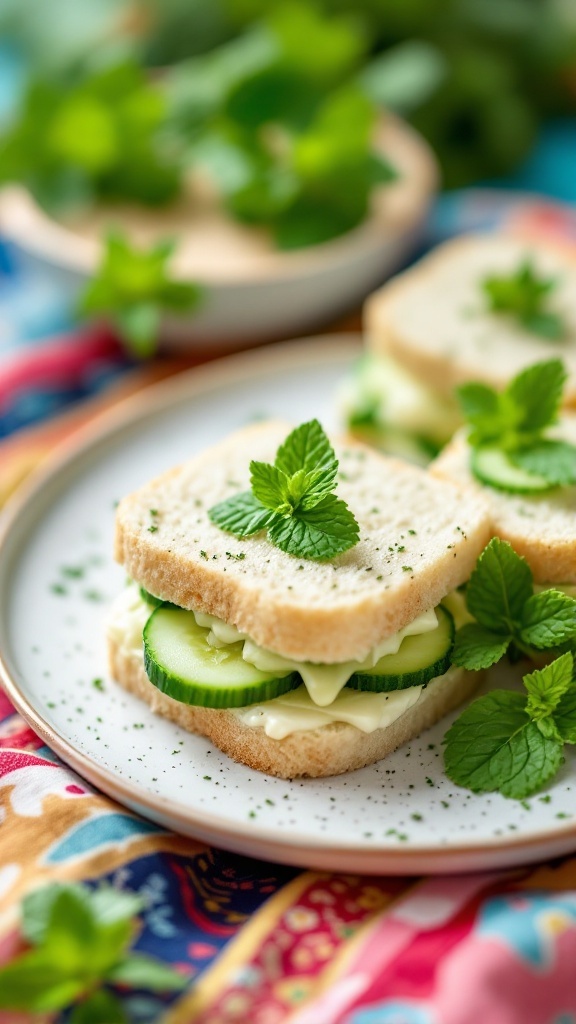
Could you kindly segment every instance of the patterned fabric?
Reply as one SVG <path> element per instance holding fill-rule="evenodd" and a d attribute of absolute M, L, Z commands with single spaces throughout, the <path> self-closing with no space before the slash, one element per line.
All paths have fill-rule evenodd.
<path fill-rule="evenodd" d="M 576 858 L 523 870 L 458 877 L 420 879 L 359 877 L 300 871 L 219 851 L 169 833 L 125 810 L 98 792 L 56 759 L 0 694 L 0 962 L 8 962 L 23 949 L 18 928 L 18 904 L 24 893 L 53 879 L 83 880 L 92 886 L 103 881 L 139 893 L 145 902 L 136 947 L 176 966 L 189 980 L 185 993 L 165 999 L 142 992 L 124 992 L 122 998 L 131 1022 L 176 1024 L 558 1024 L 576 1024 Z M 111 377 L 120 380 L 122 394 L 181 366 L 166 360 L 135 372 L 104 329 L 67 329 L 59 336 L 48 338 L 16 318 L 7 294 L 24 286 L 5 253 L 0 291 L 0 431 L 6 434 L 83 394 L 98 392 Z M 0 503 L 54 444 L 119 396 L 117 389 L 42 425 L 14 434 L 0 446 Z M 531 234 L 552 233 L 572 246 L 576 241 L 576 216 L 545 204 L 506 208 L 516 230 Z M 464 199 L 459 220 L 471 226 L 488 218 L 485 195 Z M 28 1018 L 0 1011 L 0 1024 L 19 1024 Z M 30 280 L 30 307 L 40 294 Z"/>

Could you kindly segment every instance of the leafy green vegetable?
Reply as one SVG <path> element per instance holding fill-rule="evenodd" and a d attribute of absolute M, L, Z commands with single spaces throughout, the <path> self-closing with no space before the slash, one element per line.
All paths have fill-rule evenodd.
<path fill-rule="evenodd" d="M 557 420 L 567 373 L 561 360 L 554 359 L 535 364 L 518 374 L 501 394 L 483 383 L 472 382 L 457 388 L 457 394 L 464 417 L 470 427 L 468 442 L 472 448 L 494 447 L 501 450 L 512 465 L 548 482 L 551 487 L 576 483 L 576 446 L 567 442 L 546 437 L 543 432 Z"/>
<path fill-rule="evenodd" d="M 162 145 L 159 133 L 166 115 L 162 92 L 150 83 L 143 70 L 131 62 L 88 75 L 76 84 L 66 81 L 32 81 L 24 98 L 19 116 L 0 138 L 0 181 L 24 181 L 44 205 L 51 209 L 81 203 L 89 203 L 99 198 L 126 199 L 152 205 L 166 203 L 179 192 L 182 172 L 179 160 Z"/>
<path fill-rule="evenodd" d="M 546 304 L 551 293 L 557 285 L 555 278 L 545 278 L 539 275 L 530 259 L 526 258 L 515 271 L 507 275 L 489 275 L 482 282 L 482 287 L 492 312 L 510 315 L 529 332 L 549 340 L 557 341 L 562 339 L 566 332 L 566 325 L 561 315 L 546 308 Z"/>
<path fill-rule="evenodd" d="M 135 249 L 119 232 L 109 234 L 99 270 L 87 287 L 80 301 L 80 309 L 83 314 L 105 314 L 111 318 L 120 336 L 131 352 L 142 358 L 153 354 L 157 341 L 162 313 L 182 315 L 195 309 L 201 299 L 202 291 L 196 283 L 172 281 L 166 265 L 174 249 L 174 243 L 164 241 L 147 250 Z"/>
<path fill-rule="evenodd" d="M 566 653 L 545 667 L 524 677 L 524 685 L 528 695 L 505 691 L 495 691 L 473 702 L 449 729 L 445 737 L 445 766 L 448 776 L 456 783 L 477 792 L 497 791 L 507 797 L 522 799 L 533 794 L 555 775 L 564 762 L 563 742 L 572 742 L 576 737 L 575 731 L 576 685 L 574 681 L 574 662 L 572 653 Z"/>
<path fill-rule="evenodd" d="M 76 883 L 54 883 L 26 895 L 22 904 L 22 933 L 33 948 L 12 962 L 0 968 L 0 1009 L 43 1013 L 57 1012 L 75 1004 L 70 1020 L 75 1024 L 97 1024 L 103 1020 L 113 1024 L 127 1024 L 127 1018 L 118 999 L 112 992 L 101 986 L 119 984 L 157 991 L 181 990 L 185 983 L 183 977 L 152 958 L 139 954 L 130 954 L 129 948 L 134 937 L 134 916 L 143 906 L 136 896 L 106 887 L 93 890 Z"/>
<path fill-rule="evenodd" d="M 508 650 L 512 653 L 520 652 L 534 658 L 538 651 L 553 649 L 576 639 L 576 599 L 554 589 L 534 593 L 532 574 L 526 560 L 517 554 L 508 542 L 493 538 L 480 556 L 466 589 L 466 606 L 477 622 L 464 625 L 457 631 L 452 656 L 453 663 L 471 670 L 487 668 L 499 661 Z"/>
<path fill-rule="evenodd" d="M 269 540 L 283 551 L 300 558 L 326 560 L 351 548 L 359 541 L 359 528 L 354 516 L 345 502 L 332 493 L 336 485 L 338 461 L 327 437 L 318 421 L 313 420 L 301 425 L 291 432 L 279 448 L 273 465 L 252 461 L 250 465 L 252 490 L 230 497 L 209 510 L 209 518 L 220 528 L 243 538 L 267 529 Z"/>

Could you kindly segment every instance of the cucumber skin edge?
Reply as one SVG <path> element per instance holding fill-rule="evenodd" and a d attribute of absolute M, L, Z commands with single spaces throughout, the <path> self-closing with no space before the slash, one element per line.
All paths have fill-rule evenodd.
<path fill-rule="evenodd" d="M 149 680 L 159 690 L 176 701 L 185 705 L 224 710 L 237 707 L 245 707 L 271 700 L 296 688 L 302 683 L 298 674 L 294 672 L 280 678 L 274 677 L 254 687 L 254 691 L 249 700 L 244 699 L 247 687 L 238 688 L 237 699 L 231 699 L 231 690 L 226 688 L 211 688 L 191 683 L 184 683 L 177 677 L 172 675 L 159 667 L 144 642 L 144 666 Z M 183 696 L 174 696 L 177 691 Z"/>
<path fill-rule="evenodd" d="M 425 685 L 433 679 L 444 674 L 451 666 L 452 644 L 446 655 L 432 665 L 411 673 L 407 673 L 401 677 L 402 681 L 400 684 L 400 677 L 395 677 L 398 685 L 388 685 L 384 687 L 377 682 L 386 677 L 380 677 L 364 673 L 355 673 L 345 686 L 359 691 L 380 693 L 393 692 L 413 687 Z"/>

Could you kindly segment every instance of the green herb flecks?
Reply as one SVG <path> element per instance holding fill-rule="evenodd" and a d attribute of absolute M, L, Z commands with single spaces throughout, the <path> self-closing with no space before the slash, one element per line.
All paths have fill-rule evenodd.
<path fill-rule="evenodd" d="M 491 275 L 482 280 L 482 287 L 492 312 L 511 316 L 528 332 L 551 341 L 560 341 L 566 336 L 566 323 L 562 316 L 548 307 L 548 301 L 557 284 L 557 280 L 539 275 L 530 259 L 526 258 L 515 271 L 508 275 Z"/>
<path fill-rule="evenodd" d="M 266 529 L 270 542 L 292 556 L 313 560 L 327 560 L 351 548 L 359 541 L 359 527 L 353 514 L 345 502 L 334 494 L 338 473 L 338 461 L 327 437 L 318 421 L 312 420 L 295 429 L 278 449 L 274 464 L 252 461 L 250 465 L 251 477 L 251 490 L 229 498 L 210 509 L 208 514 L 214 524 L 240 538 L 251 536 Z"/>
<path fill-rule="evenodd" d="M 88 285 L 80 301 L 81 312 L 86 315 L 105 314 L 111 318 L 118 333 L 130 351 L 141 358 L 152 355 L 156 348 L 162 313 L 181 315 L 191 312 L 198 304 L 203 293 L 197 284 L 171 280 L 167 264 L 174 248 L 173 242 L 164 241 L 147 250 L 136 249 L 118 232 L 112 232 L 108 237 L 101 264 L 96 275 Z"/>
<path fill-rule="evenodd" d="M 75 883 L 54 883 L 26 895 L 22 904 L 22 932 L 31 949 L 0 969 L 0 1009 L 49 1014 L 73 1007 L 70 1024 L 83 1024 L 105 1020 L 111 1024 L 127 1024 L 128 1018 L 120 1001 L 109 987 L 118 985 L 161 992 L 182 990 L 186 982 L 181 975 L 148 955 L 129 952 L 135 936 L 135 916 L 142 908 L 142 901 L 134 895 L 104 886 L 94 890 Z"/>
<path fill-rule="evenodd" d="M 565 441 L 547 437 L 544 432 L 557 421 L 567 372 L 561 360 L 554 359 L 535 364 L 518 374 L 501 394 L 484 383 L 468 383 L 458 388 L 457 393 L 464 417 L 470 428 L 468 443 L 478 452 L 489 449 L 501 453 L 506 464 L 511 464 L 513 477 L 515 467 L 542 483 L 544 488 L 576 483 L 576 446 Z M 491 486 L 507 490 L 522 490 L 522 486 L 508 486 L 505 477 L 501 483 L 491 479 Z M 472 470 L 484 482 L 472 459 Z"/>
<path fill-rule="evenodd" d="M 552 650 L 576 643 L 576 599 L 554 588 L 534 593 L 532 573 L 525 559 L 518 555 L 507 542 L 494 537 L 479 558 L 466 589 L 466 605 L 475 622 L 464 625 L 457 631 L 452 656 L 452 663 L 471 670 L 485 669 L 498 662 L 508 651 L 514 660 L 523 654 L 537 660 L 541 651 Z"/>
<path fill-rule="evenodd" d="M 574 661 L 572 653 L 567 652 L 556 660 L 524 677 L 525 693 L 494 691 L 475 701 L 463 712 L 446 734 L 444 758 L 446 773 L 452 781 L 477 793 L 500 792 L 503 796 L 521 800 L 534 794 L 556 774 L 564 760 L 564 744 L 576 742 L 576 684 L 574 680 Z"/>

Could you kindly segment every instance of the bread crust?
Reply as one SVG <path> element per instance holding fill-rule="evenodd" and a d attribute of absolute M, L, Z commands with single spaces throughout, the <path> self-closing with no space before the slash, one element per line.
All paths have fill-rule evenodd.
<path fill-rule="evenodd" d="M 465 486 L 489 503 L 493 535 L 509 542 L 518 554 L 526 558 L 536 582 L 546 584 L 576 584 L 576 486 L 564 487 L 538 495 L 511 494 L 485 486 L 475 479 L 470 468 L 470 449 L 461 433 L 452 441 L 429 467 L 429 472 L 440 479 L 448 479 Z M 576 415 L 565 412 L 554 434 L 576 445 Z"/>
<path fill-rule="evenodd" d="M 481 381 L 502 390 L 513 376 L 531 364 L 558 355 L 564 359 L 570 374 L 563 398 L 566 408 L 576 408 L 576 261 L 566 248 L 548 241 L 535 244 L 512 235 L 491 233 L 464 235 L 447 241 L 369 296 L 364 308 L 364 325 L 372 352 L 389 355 L 422 382 L 444 396 L 453 397 L 455 387 L 470 380 Z M 513 272 L 528 252 L 543 276 L 557 278 L 558 284 L 549 301 L 566 317 L 569 337 L 552 353 L 549 341 L 528 333 L 511 318 L 490 313 L 482 294 L 481 281 L 488 273 Z"/>
<path fill-rule="evenodd" d="M 338 493 L 350 504 L 361 526 L 361 540 L 354 548 L 325 564 L 297 559 L 275 548 L 263 533 L 241 541 L 211 524 L 206 511 L 216 502 L 249 486 L 249 459 L 270 461 L 291 428 L 284 424 L 268 423 L 246 428 L 185 465 L 171 470 L 120 502 L 116 518 L 115 556 L 133 580 L 155 595 L 185 608 L 206 611 L 232 624 L 263 647 L 295 660 L 329 663 L 363 659 L 379 642 L 408 624 L 422 612 L 438 604 L 447 593 L 466 580 L 490 536 L 487 509 L 466 490 L 435 480 L 418 468 L 377 453 L 358 442 L 348 441 L 336 446 L 346 478 L 338 482 Z"/>
<path fill-rule="evenodd" d="M 287 779 L 303 777 L 327 777 L 358 769 L 382 759 L 429 727 L 472 695 L 484 674 L 452 669 L 448 676 L 431 683 L 423 690 L 419 700 L 389 727 L 366 733 L 347 723 L 333 723 L 308 731 L 298 731 L 281 740 L 269 738 L 262 727 L 246 726 L 233 712 L 186 705 L 164 694 L 149 681 L 144 668 L 143 657 L 136 652 L 123 650 L 115 638 L 108 636 L 110 670 L 113 678 L 125 689 L 147 703 L 153 712 L 167 718 L 187 730 L 207 738 L 231 758 L 261 772 Z"/>

